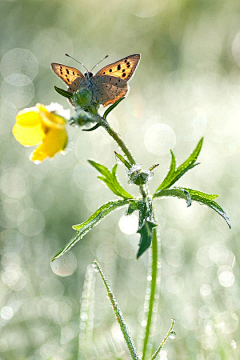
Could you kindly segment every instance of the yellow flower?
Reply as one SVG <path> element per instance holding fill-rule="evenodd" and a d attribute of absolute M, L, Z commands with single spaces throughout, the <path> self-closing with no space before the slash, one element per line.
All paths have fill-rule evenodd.
<path fill-rule="evenodd" d="M 61 106 L 57 104 L 52 104 L 46 107 L 41 104 L 36 104 L 36 106 L 31 108 L 25 109 L 19 112 L 16 117 L 16 123 L 13 128 L 13 134 L 19 143 L 25 146 L 32 146 L 39 145 L 30 156 L 30 160 L 36 163 L 41 162 L 48 157 L 54 157 L 55 154 L 64 150 L 67 144 L 67 133 L 65 127 L 66 121 L 63 116 L 57 115 L 62 111 L 63 115 L 66 115 L 66 111 L 62 110 Z"/>

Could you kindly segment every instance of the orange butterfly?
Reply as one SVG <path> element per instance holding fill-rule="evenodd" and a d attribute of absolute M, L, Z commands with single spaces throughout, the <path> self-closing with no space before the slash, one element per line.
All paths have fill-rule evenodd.
<path fill-rule="evenodd" d="M 51 64 L 53 72 L 58 76 L 69 86 L 67 90 L 71 93 L 75 92 L 80 88 L 88 88 L 92 93 L 92 101 L 98 102 L 104 106 L 115 103 L 119 99 L 125 96 L 128 90 L 128 86 L 127 83 L 133 75 L 140 59 L 140 54 L 133 54 L 117 61 L 104 67 L 94 75 L 91 71 L 87 71 L 84 75 L 76 68 L 57 63 L 53 63 Z"/>

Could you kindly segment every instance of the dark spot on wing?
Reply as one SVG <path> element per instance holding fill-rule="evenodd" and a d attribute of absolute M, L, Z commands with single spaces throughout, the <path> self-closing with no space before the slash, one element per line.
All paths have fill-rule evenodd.
<path fill-rule="evenodd" d="M 109 72 L 112 72 L 112 69 L 109 69 Z"/>
<path fill-rule="evenodd" d="M 117 66 L 117 70 L 120 70 L 121 69 L 121 65 L 120 64 Z"/>
<path fill-rule="evenodd" d="M 67 68 L 66 70 L 67 74 L 69 74 L 69 70 Z"/>
<path fill-rule="evenodd" d="M 125 77 L 126 75 L 125 71 L 122 75 L 122 77 Z"/>

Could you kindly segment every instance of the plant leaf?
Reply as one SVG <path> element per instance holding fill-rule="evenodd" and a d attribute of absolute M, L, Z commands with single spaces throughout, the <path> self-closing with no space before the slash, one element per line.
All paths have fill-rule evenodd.
<path fill-rule="evenodd" d="M 53 258 L 52 261 L 53 261 L 61 256 L 65 253 L 71 248 L 80 240 L 96 225 L 105 218 L 108 214 L 116 209 L 124 206 L 129 204 L 129 200 L 120 200 L 116 201 L 111 201 L 105 204 L 98 209 L 89 219 L 84 222 L 80 224 L 76 225 L 73 226 L 73 229 L 77 230 L 77 232 L 73 238 L 69 241 L 67 245 L 62 248 Z"/>
<path fill-rule="evenodd" d="M 104 176 L 98 176 L 98 178 L 104 182 L 110 189 L 110 190 L 118 196 L 123 198 L 126 199 L 130 199 L 134 197 L 126 191 L 120 184 L 117 178 L 116 174 L 117 168 L 117 164 L 115 164 L 112 170 L 112 172 L 106 167 L 105 166 L 95 162 L 91 160 L 88 160 L 91 165 L 103 175 Z"/>
<path fill-rule="evenodd" d="M 133 212 L 142 208 L 142 200 L 130 200 L 129 202 L 130 204 L 127 211 L 126 215 L 131 215 Z"/>
<path fill-rule="evenodd" d="M 123 156 L 119 154 L 115 151 L 114 152 L 116 156 L 125 166 L 129 171 L 132 166 Z"/>
<path fill-rule="evenodd" d="M 140 235 L 140 238 L 139 247 L 137 255 L 137 259 L 146 251 L 151 244 L 152 240 L 153 232 L 153 228 L 157 226 L 157 225 L 154 220 L 152 208 L 152 201 L 151 196 L 144 200 L 146 201 L 140 200 L 139 203 L 138 207 L 139 213 L 139 225 L 137 233 L 141 234 Z"/>
<path fill-rule="evenodd" d="M 177 168 L 176 167 L 176 162 L 175 157 L 172 151 L 171 152 L 171 163 L 170 168 L 168 173 L 160 185 L 157 189 L 155 193 L 159 191 L 160 190 L 166 189 L 170 187 L 181 177 L 189 170 L 196 166 L 199 163 L 195 163 L 201 150 L 203 141 L 203 137 L 201 139 L 194 150 L 192 154 L 190 155 L 186 161 Z"/>
<path fill-rule="evenodd" d="M 155 193 L 154 197 L 177 197 L 186 200 L 188 208 L 190 205 L 191 207 L 191 197 L 189 193 L 186 189 L 182 188 L 174 188 L 176 187 L 169 189 L 165 189 L 161 190 L 156 193 Z"/>
<path fill-rule="evenodd" d="M 196 201 L 201 204 L 206 205 L 214 210 L 221 216 L 222 216 L 227 223 L 230 229 L 231 227 L 230 221 L 227 215 L 221 207 L 214 200 L 220 195 L 214 194 L 207 194 L 200 191 L 195 190 L 188 188 L 179 188 L 175 187 L 172 189 L 166 189 L 160 190 L 154 194 L 154 198 L 163 197 L 174 196 L 185 199 L 188 202 L 186 195 L 188 193 L 192 201 Z M 188 205 L 189 206 L 192 204 Z"/>
<path fill-rule="evenodd" d="M 97 128 L 101 126 L 100 122 L 99 124 L 98 122 L 96 125 L 89 129 L 82 129 L 82 131 L 87 131 L 88 132 L 96 130 Z"/>
<path fill-rule="evenodd" d="M 125 97 L 121 98 L 118 100 L 113 104 L 104 112 L 103 117 L 105 120 L 107 116 L 120 102 L 124 99 L 124 98 Z"/>
<path fill-rule="evenodd" d="M 198 191 L 186 188 L 190 195 L 192 200 L 194 200 L 201 204 L 206 205 L 216 211 L 219 215 L 223 217 L 227 224 L 228 224 L 229 228 L 231 228 L 231 225 L 230 220 L 225 212 L 220 206 L 219 204 L 212 200 L 218 197 L 220 195 L 214 194 L 208 194 Z"/>
<path fill-rule="evenodd" d="M 150 221 L 145 218 L 142 223 L 141 227 L 138 229 L 137 233 L 141 234 L 140 235 L 139 249 L 137 255 L 137 259 L 150 247 L 152 240 L 153 232 L 153 228 L 157 226 L 158 225 L 151 221 Z"/>
<path fill-rule="evenodd" d="M 60 95 L 65 97 L 69 99 L 73 96 L 73 94 L 67 91 L 57 87 L 58 86 L 54 86 L 55 91 L 60 94 Z"/>

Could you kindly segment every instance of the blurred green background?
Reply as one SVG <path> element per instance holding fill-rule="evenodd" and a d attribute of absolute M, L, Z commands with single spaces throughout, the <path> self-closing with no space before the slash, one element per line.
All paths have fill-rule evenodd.
<path fill-rule="evenodd" d="M 153 192 L 166 174 L 170 161 L 170 147 L 174 152 L 179 164 L 187 158 L 201 137 L 205 138 L 199 164 L 177 184 L 221 196 L 218 201 L 231 219 L 232 231 L 214 211 L 194 203 L 189 209 L 183 200 L 169 199 L 156 201 L 156 209 L 161 235 L 161 281 L 154 340 L 155 348 L 165 335 L 173 316 L 176 320 L 176 338 L 167 342 L 160 359 L 231 360 L 240 358 L 240 337 L 239 320 L 240 298 L 239 269 L 240 131 L 240 3 L 236 0 L 180 0 L 76 1 L 0 0 L 1 114 L 0 130 L 1 144 L 1 213 L 0 344 L 0 360 L 81 359 L 127 359 L 128 355 L 100 278 L 88 266 L 95 258 L 99 261 L 114 292 L 135 341 L 139 343 L 146 283 L 148 256 L 146 252 L 137 262 L 135 258 L 140 237 L 136 233 L 136 215 L 126 219 L 124 210 L 113 213 L 94 229 L 66 255 L 51 265 L 51 258 L 73 235 L 72 225 L 82 222 L 103 203 L 114 198 L 111 192 L 96 178 L 97 172 L 87 163 L 89 158 L 111 167 L 115 164 L 114 150 L 119 149 L 102 129 L 86 134 L 76 127 L 69 128 L 70 140 L 65 156 L 60 155 L 37 166 L 27 159 L 32 149 L 23 147 L 14 140 L 11 130 L 18 111 L 39 102 L 45 104 L 57 101 L 66 108 L 70 107 L 69 103 L 54 91 L 54 84 L 65 89 L 64 84 L 50 70 L 50 62 L 57 62 L 84 69 L 63 54 L 69 53 L 90 68 L 105 55 L 110 55 L 100 67 L 134 53 L 141 53 L 142 58 L 130 86 L 130 94 L 109 116 L 110 123 L 122 136 L 143 168 L 159 163 L 149 187 Z M 83 355 L 84 329 L 87 314 L 84 309 L 90 301 L 88 322 L 93 322 L 93 340 L 89 345 L 89 355 Z M 119 164 L 118 176 L 127 190 L 137 195 L 133 186 L 128 185 L 124 168 Z M 94 304 L 89 299 L 95 293 Z"/>

